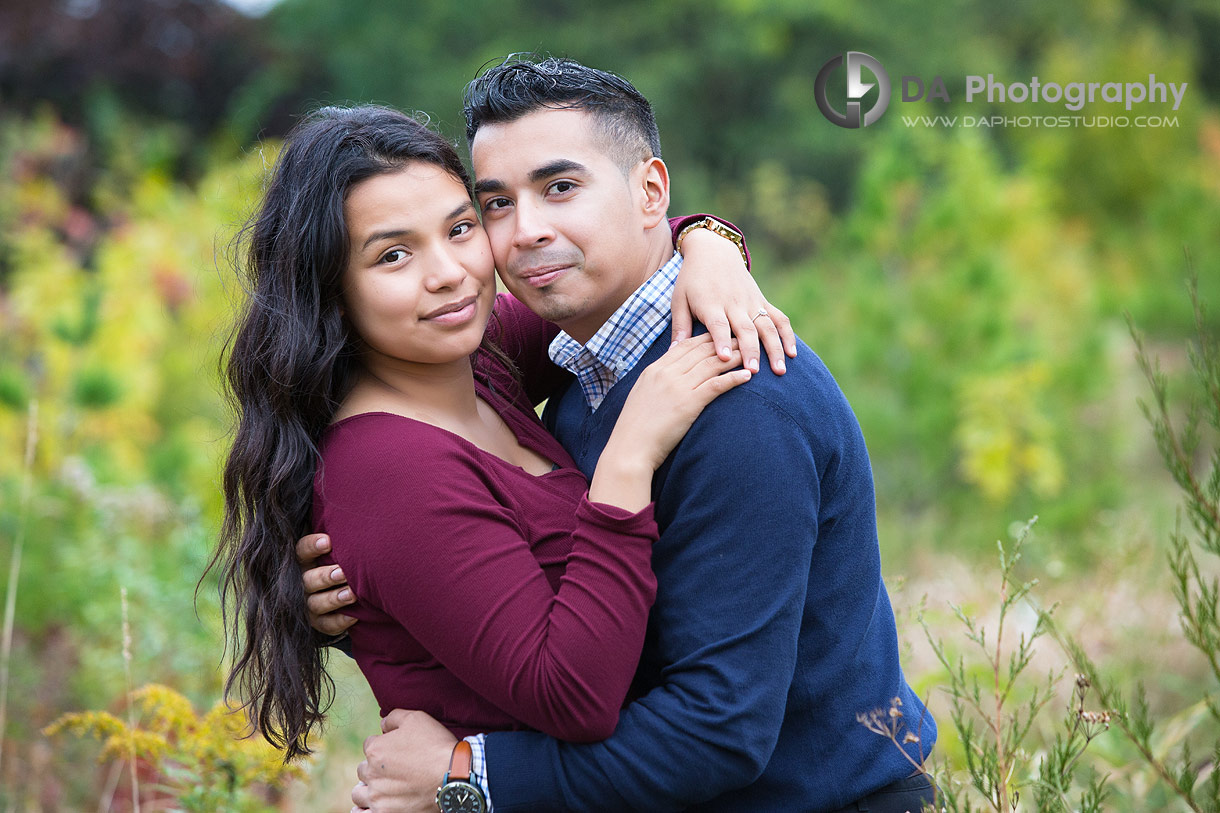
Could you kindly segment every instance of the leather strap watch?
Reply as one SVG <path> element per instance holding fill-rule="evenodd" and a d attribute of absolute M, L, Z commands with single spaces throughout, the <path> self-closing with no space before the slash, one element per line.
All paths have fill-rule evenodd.
<path fill-rule="evenodd" d="M 454 747 L 448 771 L 436 795 L 436 802 L 441 813 L 486 813 L 487 803 L 482 790 L 472 779 L 472 764 L 473 756 L 470 743 L 461 739 Z"/>

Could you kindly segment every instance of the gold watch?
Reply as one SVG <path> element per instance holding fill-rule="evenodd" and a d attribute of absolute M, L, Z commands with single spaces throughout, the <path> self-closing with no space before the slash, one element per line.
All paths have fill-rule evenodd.
<path fill-rule="evenodd" d="M 704 217 L 685 226 L 679 233 L 675 242 L 675 247 L 680 253 L 683 240 L 687 234 L 697 229 L 706 229 L 730 241 L 737 247 L 743 262 L 748 265 L 748 260 L 743 235 L 712 217 Z"/>

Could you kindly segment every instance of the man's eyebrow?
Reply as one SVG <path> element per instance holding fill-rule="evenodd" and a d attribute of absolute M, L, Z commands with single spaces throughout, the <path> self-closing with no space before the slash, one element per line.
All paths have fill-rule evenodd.
<path fill-rule="evenodd" d="M 530 181 L 535 183 L 558 174 L 577 173 L 589 173 L 588 168 L 580 163 L 567 159 L 557 159 L 532 171 L 529 176 Z"/>
<path fill-rule="evenodd" d="M 530 172 L 528 178 L 531 183 L 536 183 L 555 175 L 571 173 L 581 173 L 588 174 L 589 170 L 584 164 L 568 159 L 557 159 Z M 495 193 L 501 193 L 507 190 L 506 182 L 496 179 L 482 179 L 476 181 L 474 188 L 476 195 Z"/>
<path fill-rule="evenodd" d="M 494 179 L 477 180 L 474 186 L 474 190 L 476 195 L 506 191 L 506 184 L 502 181 Z"/>

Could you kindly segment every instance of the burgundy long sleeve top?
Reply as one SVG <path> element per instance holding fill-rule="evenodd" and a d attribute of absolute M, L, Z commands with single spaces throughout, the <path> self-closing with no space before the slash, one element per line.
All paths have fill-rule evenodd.
<path fill-rule="evenodd" d="M 557 464 L 555 470 L 537 477 L 437 426 L 390 413 L 365 413 L 332 424 L 323 436 L 313 504 L 314 528 L 331 536 L 334 561 L 341 566 L 358 602 L 344 611 L 360 620 L 350 631 L 352 651 L 384 714 L 396 707 L 425 710 L 459 737 L 479 732 L 533 728 L 568 741 L 597 741 L 611 735 L 641 653 L 648 612 L 657 591 L 649 560 L 657 532 L 651 504 L 638 514 L 588 501 L 586 477 L 538 419 L 532 407 L 564 373 L 548 363 L 545 350 L 555 330 L 510 296 L 500 295 L 491 329 L 523 375 L 524 388 L 498 359 L 480 349 L 475 360 L 477 394 L 497 410 L 523 445 Z"/>

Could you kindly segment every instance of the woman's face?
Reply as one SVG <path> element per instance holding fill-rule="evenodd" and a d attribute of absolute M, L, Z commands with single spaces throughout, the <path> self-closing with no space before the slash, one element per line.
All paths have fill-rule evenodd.
<path fill-rule="evenodd" d="M 469 356 L 480 343 L 494 300 L 494 264 L 489 246 L 465 186 L 444 168 L 414 160 L 402 168 L 361 181 L 350 189 L 344 207 L 349 239 L 349 261 L 343 278 L 345 316 L 368 348 L 367 364 L 406 362 L 435 364 L 452 362 Z"/>

